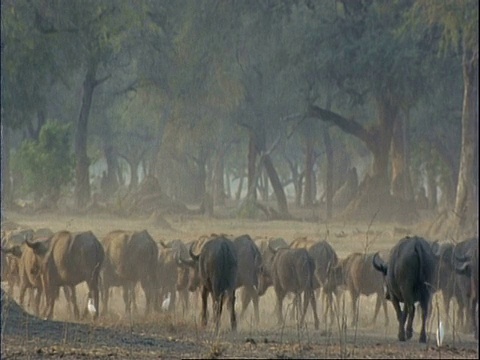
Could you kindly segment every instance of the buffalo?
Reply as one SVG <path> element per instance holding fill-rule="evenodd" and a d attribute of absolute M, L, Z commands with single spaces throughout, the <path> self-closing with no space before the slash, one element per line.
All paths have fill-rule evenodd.
<path fill-rule="evenodd" d="M 455 270 L 458 274 L 467 276 L 470 281 L 470 285 L 468 297 L 468 313 L 473 322 L 475 338 L 478 339 L 478 274 L 478 238 L 473 238 L 466 241 L 466 245 L 465 254 L 460 257 L 456 256 L 455 260 L 459 263 L 455 265 Z"/>
<path fill-rule="evenodd" d="M 158 246 L 146 230 L 140 231 L 132 231 L 116 230 L 107 234 L 103 239 L 103 245 L 105 249 L 105 259 L 102 271 L 102 288 L 104 313 L 108 312 L 109 288 L 115 286 L 121 286 L 123 289 L 123 295 L 125 306 L 125 314 L 131 313 L 131 304 L 136 283 L 139 281 L 145 294 L 146 302 L 145 315 L 149 314 L 153 309 L 156 304 L 156 299 L 158 287 L 157 277 L 158 265 Z"/>
<path fill-rule="evenodd" d="M 315 324 L 315 329 L 318 329 L 319 323 L 316 306 L 316 301 L 313 286 L 315 265 L 313 260 L 305 249 L 293 249 L 286 247 L 275 249 L 268 244 L 268 251 L 265 252 L 259 278 L 259 295 L 263 295 L 269 286 L 273 285 L 277 299 L 276 307 L 277 321 L 279 325 L 283 323 L 283 318 L 282 311 L 283 301 L 287 293 L 292 292 L 295 296 L 295 302 L 297 309 L 297 313 L 300 313 L 301 299 L 301 293 L 304 292 L 304 299 L 303 310 L 301 313 L 300 324 L 303 324 L 308 305 L 310 303 L 313 311 Z"/>
<path fill-rule="evenodd" d="M 2 281 L 6 281 L 8 285 L 8 292 L 9 296 L 13 296 L 14 288 L 20 286 L 19 265 L 19 261 L 21 254 L 21 249 L 26 239 L 33 239 L 35 233 L 33 229 L 27 228 L 28 229 L 20 228 L 7 231 L 2 230 L 1 240 L 2 256 L 1 267 L 2 267 L 1 271 Z M 15 255 L 17 256 L 8 256 L 8 254 Z M 14 246 L 16 250 L 13 250 Z"/>
<path fill-rule="evenodd" d="M 158 264 L 158 278 L 160 289 L 160 299 L 164 298 L 169 293 L 171 294 L 171 298 L 168 311 L 175 311 L 176 294 L 178 289 L 178 291 L 183 303 L 183 311 L 185 312 L 188 308 L 188 293 L 187 286 L 188 278 L 185 277 L 185 273 L 179 274 L 182 269 L 178 264 L 178 258 L 182 252 L 187 254 L 188 250 L 181 240 L 173 240 L 167 244 L 160 240 L 161 247 L 159 251 Z"/>
<path fill-rule="evenodd" d="M 430 245 L 425 239 L 416 236 L 412 237 L 407 236 L 401 239 L 390 251 L 388 264 L 378 257 L 378 252 L 373 256 L 372 261 L 374 267 L 383 274 L 386 287 L 386 298 L 392 302 L 396 313 L 399 324 L 398 339 L 404 341 L 411 338 L 413 334 L 412 328 L 415 311 L 415 302 L 419 301 L 422 312 L 422 323 L 419 341 L 424 344 L 427 340 L 425 327 L 427 317 L 430 310 L 432 294 L 435 290 L 434 286 L 436 262 L 436 257 Z M 404 309 L 400 309 L 400 303 L 404 303 Z"/>
<path fill-rule="evenodd" d="M 236 251 L 238 260 L 238 274 L 236 288 L 243 287 L 242 296 L 242 311 L 240 316 L 242 318 L 251 300 L 254 308 L 255 323 L 259 324 L 259 309 L 258 305 L 259 301 L 258 290 L 258 276 L 262 263 L 262 256 L 257 246 L 249 235 L 245 234 L 235 238 L 233 241 Z"/>
<path fill-rule="evenodd" d="M 27 246 L 31 248 L 35 254 L 43 290 L 45 294 L 46 304 L 46 317 L 49 319 L 53 316 L 54 304 L 59 294 L 59 286 L 66 286 L 70 288 L 71 292 L 71 301 L 73 304 L 75 317 L 79 318 L 79 312 L 76 300 L 75 286 L 84 281 L 87 283 L 89 291 L 88 296 L 93 299 L 96 311 L 93 318 L 98 317 L 99 295 L 99 290 L 98 286 L 100 270 L 104 259 L 104 251 L 99 241 L 91 231 L 73 233 L 66 231 L 58 231 L 47 241 L 32 242 L 26 239 Z M 84 314 L 87 312 L 86 306 Z"/>
<path fill-rule="evenodd" d="M 209 239 L 203 245 L 199 254 L 192 253 L 195 243 L 190 246 L 189 252 L 193 262 L 198 269 L 199 280 L 201 288 L 202 308 L 202 325 L 207 326 L 207 303 L 208 295 L 211 294 L 213 303 L 213 309 L 215 325 L 215 333 L 218 333 L 223 304 L 226 299 L 228 299 L 228 307 L 230 311 L 231 330 L 235 331 L 237 325 L 235 311 L 235 290 L 237 281 L 238 263 L 236 251 L 235 247 L 232 241 L 222 235 L 219 235 Z"/>
<path fill-rule="evenodd" d="M 328 273 L 328 269 L 335 266 L 338 262 L 338 257 L 332 246 L 326 240 L 316 241 L 304 238 L 299 238 L 290 243 L 290 248 L 305 248 L 315 263 L 314 280 L 314 289 L 320 289 L 324 300 L 323 303 L 325 304 L 323 316 L 325 321 L 330 311 L 330 322 L 333 323 L 334 315 L 332 303 L 333 303 L 333 294 L 335 293 L 336 298 L 338 299 L 339 293 L 336 288 L 329 289 L 325 286 L 326 284 Z"/>
<path fill-rule="evenodd" d="M 192 260 L 189 254 L 189 248 L 194 242 L 183 243 L 180 241 L 173 243 L 177 245 L 175 251 L 175 259 L 177 264 L 177 268 L 176 289 L 182 302 L 183 307 L 183 313 L 185 314 L 189 307 L 189 282 L 191 277 L 193 277 L 197 268 L 189 266 L 189 260 L 183 262 L 182 259 L 188 259 Z M 191 291 L 196 291 L 196 288 Z"/>
<path fill-rule="evenodd" d="M 466 276 L 461 274 L 457 274 L 455 270 L 455 256 L 464 256 L 469 246 L 468 241 L 463 241 L 455 245 L 451 243 L 446 243 L 439 245 L 435 252 L 439 258 L 436 273 L 436 280 L 435 284 L 437 289 L 442 295 L 443 304 L 448 326 L 450 323 L 449 312 L 451 299 L 455 298 L 458 307 L 456 315 L 457 327 L 462 328 L 471 322 L 469 316 L 465 312 L 468 306 L 468 295 L 470 292 L 470 279 Z"/>
<path fill-rule="evenodd" d="M 350 294 L 352 302 L 352 327 L 358 322 L 358 299 L 360 295 L 364 295 L 368 296 L 372 294 L 377 294 L 374 316 L 371 323 L 375 323 L 381 306 L 383 306 L 386 327 L 388 324 L 388 314 L 383 283 L 383 277 L 372 265 L 373 253 L 364 254 L 360 253 L 352 253 L 347 257 L 339 261 L 337 265 L 331 266 L 328 271 L 328 276 L 325 286 L 326 290 L 334 291 L 338 286 L 345 285 Z"/>

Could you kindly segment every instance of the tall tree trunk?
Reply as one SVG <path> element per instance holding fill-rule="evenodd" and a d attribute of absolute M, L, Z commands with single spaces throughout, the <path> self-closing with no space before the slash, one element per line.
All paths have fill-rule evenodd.
<path fill-rule="evenodd" d="M 194 181 L 194 192 L 193 196 L 195 201 L 203 201 L 207 192 L 206 189 L 207 172 L 206 169 L 206 159 L 195 159 L 196 169 L 196 175 Z"/>
<path fill-rule="evenodd" d="M 45 109 L 41 109 L 37 111 L 37 124 L 36 128 L 32 122 L 28 122 L 27 124 L 27 128 L 29 136 L 34 140 L 38 140 L 39 138 L 39 134 L 42 128 L 46 122 Z"/>
<path fill-rule="evenodd" d="M 109 196 L 115 193 L 119 185 L 119 182 L 117 176 L 118 171 L 119 167 L 118 160 L 114 150 L 113 146 L 109 145 L 104 145 L 104 154 L 107 166 L 107 175 L 105 187 L 102 191 L 105 196 Z"/>
<path fill-rule="evenodd" d="M 224 160 L 225 154 L 224 149 L 222 146 L 217 152 L 215 162 L 214 160 L 213 179 L 213 201 L 214 205 L 218 205 L 223 206 L 225 205 L 225 195 L 224 172 Z"/>
<path fill-rule="evenodd" d="M 431 211 L 436 209 L 438 205 L 438 201 L 437 199 L 438 195 L 437 190 L 437 175 L 434 168 L 434 162 L 431 160 L 427 160 L 426 167 L 427 178 L 428 192 L 428 207 Z"/>
<path fill-rule="evenodd" d="M 7 208 L 12 202 L 12 188 L 10 178 L 10 152 L 9 154 L 10 146 L 10 131 L 7 126 L 5 126 L 3 121 L 0 122 L 1 130 L 1 216 L 3 221 L 5 208 Z"/>
<path fill-rule="evenodd" d="M 313 204 L 313 193 L 314 179 L 313 168 L 315 160 L 314 153 L 314 141 L 312 135 L 306 135 L 306 142 L 305 175 L 305 179 L 304 202 L 304 207 L 311 207 Z"/>
<path fill-rule="evenodd" d="M 327 161 L 326 182 L 325 180 L 326 188 L 325 192 L 326 196 L 326 216 L 327 220 L 330 220 L 333 214 L 332 212 L 333 204 L 333 167 L 334 169 L 333 162 L 333 149 L 330 136 L 328 127 L 325 127 L 323 134 L 323 139 L 325 147 Z"/>
<path fill-rule="evenodd" d="M 254 199 L 258 198 L 257 197 L 256 184 L 253 183 L 257 180 L 256 173 L 256 161 L 258 153 L 255 140 L 255 135 L 250 132 L 249 137 L 248 151 L 247 168 L 247 180 L 248 178 L 247 186 L 248 192 L 247 197 Z"/>
<path fill-rule="evenodd" d="M 130 181 L 129 188 L 130 190 L 134 190 L 138 188 L 139 182 L 138 173 L 138 169 L 140 161 L 141 160 L 137 159 L 131 158 L 133 159 L 126 159 L 130 167 Z"/>
<path fill-rule="evenodd" d="M 225 171 L 224 179 L 224 183 L 226 186 L 225 190 L 226 192 L 226 197 L 229 199 L 233 198 L 232 197 L 232 191 L 231 187 L 230 178 L 228 171 L 229 170 Z"/>
<path fill-rule="evenodd" d="M 476 134 L 478 130 L 478 120 L 476 112 L 477 99 L 478 95 L 478 52 L 470 51 L 464 48 L 462 62 L 464 86 L 464 94 L 462 110 L 462 139 L 460 165 L 457 184 L 457 188 L 454 211 L 454 224 L 459 235 L 464 235 L 470 231 L 474 231 L 478 225 L 478 214 L 474 212 L 477 209 L 474 186 L 475 152 L 478 146 L 475 142 L 479 140 Z"/>
<path fill-rule="evenodd" d="M 88 123 L 91 106 L 93 97 L 93 93 L 96 85 L 96 64 L 90 64 L 87 70 L 83 84 L 83 93 L 81 109 L 76 125 L 75 140 L 75 151 L 76 161 L 75 178 L 76 182 L 75 191 L 75 197 L 76 205 L 80 208 L 84 208 L 87 203 L 90 199 L 90 194 L 89 169 L 90 161 L 87 155 L 87 145 Z"/>
<path fill-rule="evenodd" d="M 409 170 L 408 131 L 408 116 L 400 116 L 395 122 L 393 130 L 392 145 L 391 149 L 392 153 L 392 180 L 391 187 L 393 196 L 404 201 L 409 202 L 413 201 L 413 192 Z"/>
<path fill-rule="evenodd" d="M 274 167 L 271 159 L 269 155 L 264 155 L 264 166 L 275 194 L 277 202 L 279 212 L 281 217 L 286 219 L 290 218 L 290 214 L 289 214 L 287 202 L 284 190 L 277 173 Z"/>
<path fill-rule="evenodd" d="M 240 176 L 239 178 L 239 182 L 235 197 L 235 200 L 238 201 L 240 200 L 242 189 L 243 188 L 244 176 Z"/>

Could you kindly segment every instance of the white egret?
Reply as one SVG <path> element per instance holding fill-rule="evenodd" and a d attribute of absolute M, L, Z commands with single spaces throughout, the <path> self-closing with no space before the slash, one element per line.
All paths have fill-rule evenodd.
<path fill-rule="evenodd" d="M 96 309 L 92 298 L 88 298 L 88 302 L 87 307 L 89 312 L 91 316 L 94 316 L 96 313 Z"/>
<path fill-rule="evenodd" d="M 443 342 L 444 336 L 444 330 L 443 326 L 442 321 L 439 321 L 438 328 L 437 327 L 436 337 L 437 347 L 441 347 Z"/>
<path fill-rule="evenodd" d="M 163 311 L 167 311 L 168 310 L 170 305 L 171 294 L 172 293 L 168 292 L 167 296 L 162 303 L 162 309 Z"/>

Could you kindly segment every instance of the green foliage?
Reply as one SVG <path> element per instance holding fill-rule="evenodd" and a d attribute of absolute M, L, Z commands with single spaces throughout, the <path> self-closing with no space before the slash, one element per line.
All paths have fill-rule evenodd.
<path fill-rule="evenodd" d="M 45 196 L 57 201 L 61 188 L 69 183 L 73 179 L 74 159 L 71 149 L 71 126 L 49 121 L 42 127 L 38 141 L 28 140 L 24 141 L 19 150 L 12 159 L 13 163 L 13 168 L 17 169 L 20 180 L 21 178 L 20 190 L 24 193 L 29 193 L 33 192 L 37 199 Z"/>

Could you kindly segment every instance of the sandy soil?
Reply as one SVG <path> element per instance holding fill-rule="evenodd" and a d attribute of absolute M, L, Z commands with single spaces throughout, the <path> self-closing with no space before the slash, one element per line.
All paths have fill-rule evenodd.
<path fill-rule="evenodd" d="M 224 313 L 221 330 L 218 336 L 214 335 L 211 323 L 203 330 L 199 325 L 200 302 L 192 295 L 190 309 L 184 313 L 179 305 L 173 314 L 159 313 L 147 317 L 143 316 L 144 302 L 142 291 L 137 289 L 138 312 L 126 317 L 120 291 L 114 291 L 110 315 L 99 318 L 96 322 L 86 319 L 76 322 L 71 320 L 62 292 L 55 308 L 54 321 L 46 321 L 30 315 L 31 308 L 22 309 L 17 305 L 18 291 L 14 292 L 13 300 L 2 296 L 1 358 L 44 358 L 163 358 L 167 359 L 180 358 L 478 358 L 478 344 L 470 334 L 447 330 L 443 347 L 437 348 L 435 341 L 438 297 L 433 298 L 434 309 L 428 326 L 429 340 L 427 344 L 418 344 L 419 321 L 414 321 L 414 337 L 406 342 L 396 341 L 397 325 L 392 306 L 388 304 L 390 322 L 386 327 L 382 309 L 375 325 L 370 325 L 376 297 L 361 297 L 359 308 L 359 323 L 356 328 L 350 326 L 351 312 L 349 295 L 341 305 L 335 323 L 330 326 L 321 318 L 321 328 L 314 331 L 312 315 L 308 314 L 306 325 L 301 329 L 288 314 L 283 327 L 277 327 L 274 314 L 275 298 L 271 288 L 260 300 L 260 326 L 254 326 L 252 321 L 253 311 L 249 308 L 244 318 L 239 319 L 238 332 L 229 331 L 228 313 Z M 354 251 L 376 251 L 387 250 L 404 235 L 399 233 L 407 230 L 393 224 L 329 224 L 305 222 L 235 220 L 229 219 L 207 219 L 203 217 L 165 216 L 170 226 L 140 219 L 122 219 L 106 215 L 74 216 L 54 214 L 31 216 L 9 213 L 8 220 L 36 229 L 48 227 L 54 231 L 65 230 L 92 230 L 99 238 L 114 229 L 137 230 L 147 229 L 156 240 L 193 240 L 204 234 L 221 233 L 236 235 L 247 233 L 254 237 L 284 237 L 288 242 L 300 236 L 307 236 L 316 240 L 328 239 L 341 258 Z M 76 292 L 80 307 L 86 306 L 86 286 L 80 283 Z M 291 298 L 284 302 L 284 310 L 291 305 Z M 322 303 L 318 299 L 318 311 L 322 313 Z M 237 310 L 241 307 L 237 301 Z"/>

